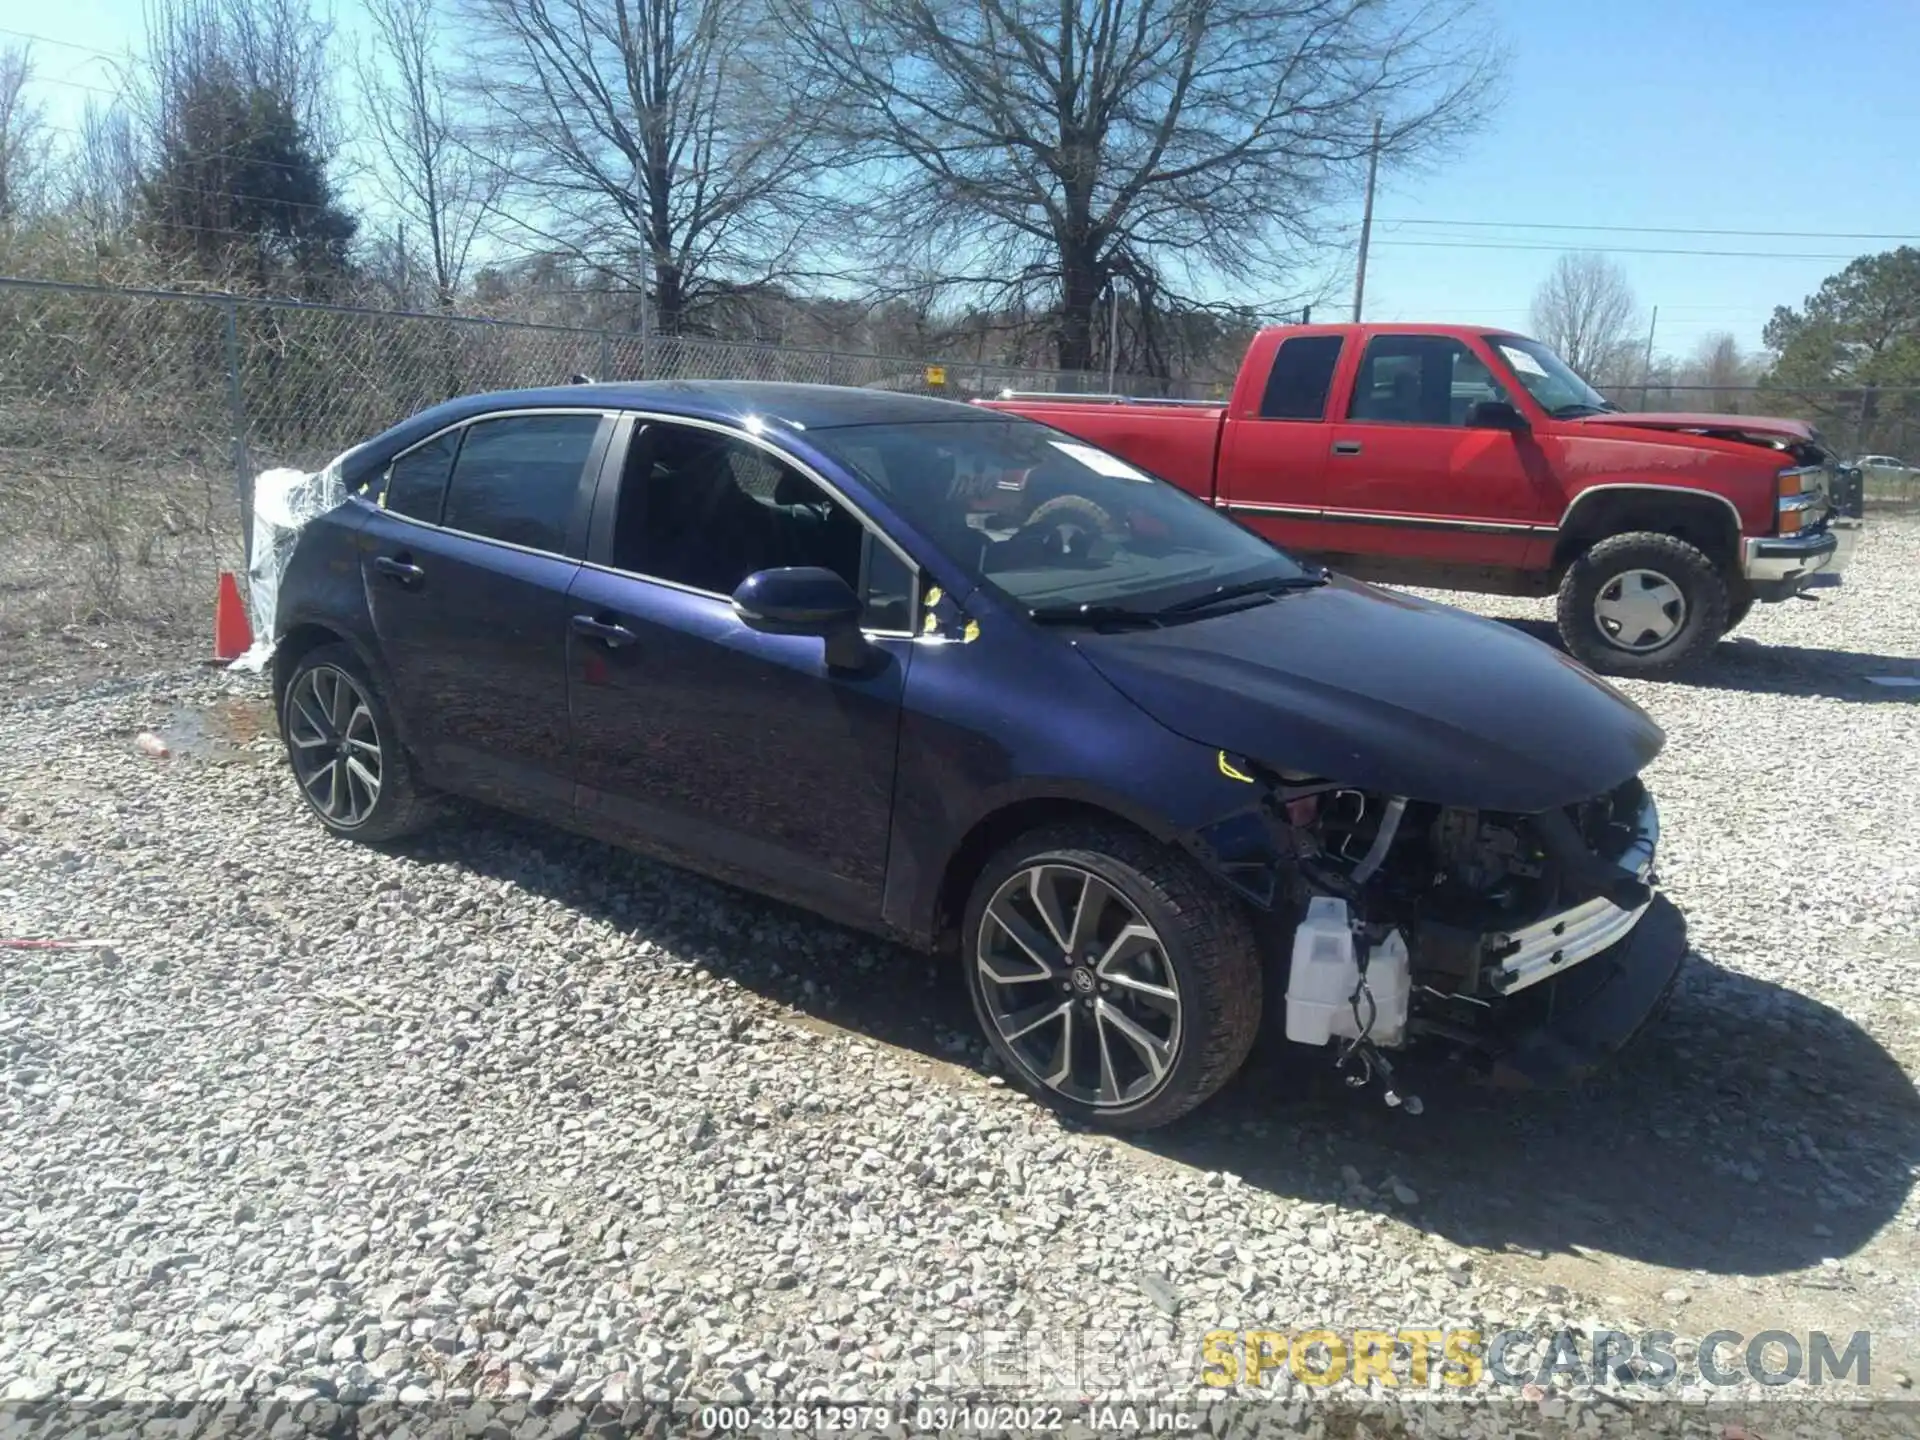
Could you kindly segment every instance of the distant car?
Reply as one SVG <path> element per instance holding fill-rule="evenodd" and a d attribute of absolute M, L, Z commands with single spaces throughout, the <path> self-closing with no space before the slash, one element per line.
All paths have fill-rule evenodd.
<path fill-rule="evenodd" d="M 1906 491 L 1920 484 L 1920 470 L 1893 455 L 1868 455 L 1852 461 L 1852 468 L 1860 471 L 1866 487 L 1882 490 Z"/>
<path fill-rule="evenodd" d="M 1631 1038 L 1668 993 L 1686 950 L 1684 922 L 1651 888 L 1658 812 L 1637 776 L 1664 741 L 1644 712 L 1576 663 L 1514 629 L 1306 567 L 1201 501 L 1055 429 L 973 406 L 869 391 L 715 382 L 576 386 L 456 399 L 404 422 L 342 458 L 348 497 L 301 532 L 279 592 L 273 679 L 285 743 L 304 803 L 336 834 L 384 842 L 425 823 L 441 790 L 548 819 L 916 946 L 958 955 L 986 1039 L 1021 1086 L 1066 1113 L 1118 1129 L 1164 1124 L 1219 1089 L 1247 1056 L 1264 1017 L 1359 1075 L 1392 1076 L 1387 1053 L 1418 1042 L 1535 1080 L 1587 1069 Z"/>

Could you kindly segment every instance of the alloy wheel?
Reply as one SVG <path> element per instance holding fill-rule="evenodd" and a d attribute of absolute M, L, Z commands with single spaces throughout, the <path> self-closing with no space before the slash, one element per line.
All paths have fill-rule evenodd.
<path fill-rule="evenodd" d="M 1596 624 L 1611 645 L 1633 653 L 1646 653 L 1660 648 L 1671 641 L 1687 622 L 1687 603 L 1683 591 L 1668 576 L 1649 569 L 1629 569 L 1614 576 L 1597 593 L 1593 607 Z"/>
<path fill-rule="evenodd" d="M 1031 1079 L 1073 1102 L 1103 1109 L 1135 1104 L 1161 1088 L 1181 1051 L 1183 1017 L 1179 986 L 1163 942 L 1138 908 L 1108 882 L 1080 866 L 1047 862 L 1026 867 L 1003 883 L 986 906 L 975 941 L 974 958 L 985 1011 L 1002 1041 Z"/>
<path fill-rule="evenodd" d="M 353 678 L 337 667 L 321 665 L 301 673 L 290 686 L 286 708 L 286 731 L 296 776 L 309 801 L 328 823 L 340 829 L 353 829 L 365 822 L 379 800 L 384 769 L 381 737 L 367 698 Z"/>

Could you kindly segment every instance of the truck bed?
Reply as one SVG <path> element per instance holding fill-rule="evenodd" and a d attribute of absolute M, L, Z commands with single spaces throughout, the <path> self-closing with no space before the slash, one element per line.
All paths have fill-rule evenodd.
<path fill-rule="evenodd" d="M 1203 499 L 1214 500 L 1216 464 L 1227 406 L 1114 401 L 1021 398 L 974 402 L 984 408 L 1002 410 L 1045 424 L 1114 453 Z"/>

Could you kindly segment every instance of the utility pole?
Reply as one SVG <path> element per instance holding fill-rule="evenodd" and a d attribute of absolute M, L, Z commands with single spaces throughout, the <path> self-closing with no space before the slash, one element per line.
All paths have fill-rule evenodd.
<path fill-rule="evenodd" d="M 1652 307 L 1643 365 L 1643 379 L 1641 405 L 1644 412 L 1649 402 L 1650 384 L 1658 310 L 1657 305 Z"/>
<path fill-rule="evenodd" d="M 1116 381 L 1118 322 L 1118 291 L 1117 282 L 1110 281 L 1110 327 L 1106 390 L 1108 394 L 1113 394 Z"/>
<path fill-rule="evenodd" d="M 1382 133 L 1382 117 L 1376 116 L 1371 144 L 1360 241 L 1353 308 L 1353 323 L 1361 322 L 1380 145 Z"/>

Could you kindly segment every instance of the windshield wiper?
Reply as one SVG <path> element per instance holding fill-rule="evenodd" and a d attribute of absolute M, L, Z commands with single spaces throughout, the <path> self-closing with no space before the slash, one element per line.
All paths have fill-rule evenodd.
<path fill-rule="evenodd" d="M 1309 572 L 1296 576 L 1271 578 L 1221 587 L 1207 594 L 1165 607 L 1157 613 L 1166 616 L 1190 614 L 1237 600 L 1269 596 L 1283 592 L 1317 587 L 1328 583 L 1327 571 Z"/>
<path fill-rule="evenodd" d="M 1549 413 L 1550 418 L 1557 419 L 1577 418 L 1584 415 L 1608 413 L 1620 409 L 1608 401 L 1598 405 L 1582 402 L 1577 402 L 1554 407 Z"/>
<path fill-rule="evenodd" d="M 1159 624 L 1158 612 L 1111 604 L 1067 604 L 1029 608 L 1028 617 L 1036 623 L 1046 625 L 1088 625 L 1121 624 L 1156 628 Z"/>

